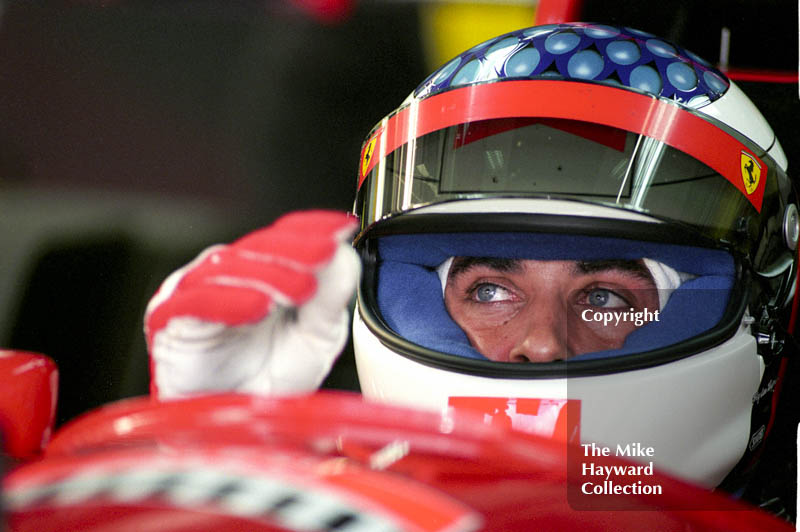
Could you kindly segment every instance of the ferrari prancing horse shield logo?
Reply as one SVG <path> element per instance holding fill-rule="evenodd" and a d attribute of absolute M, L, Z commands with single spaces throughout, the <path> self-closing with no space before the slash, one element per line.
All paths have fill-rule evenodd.
<path fill-rule="evenodd" d="M 758 186 L 761 175 L 761 167 L 759 163 L 756 159 L 743 151 L 741 153 L 741 173 L 745 189 L 748 195 L 752 194 Z"/>
<path fill-rule="evenodd" d="M 361 176 L 364 176 L 369 168 L 369 164 L 372 158 L 377 139 L 377 134 L 368 142 L 364 149 L 362 158 L 361 171 Z"/>

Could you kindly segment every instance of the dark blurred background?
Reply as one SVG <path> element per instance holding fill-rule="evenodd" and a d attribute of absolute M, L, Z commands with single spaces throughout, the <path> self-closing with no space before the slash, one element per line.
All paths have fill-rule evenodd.
<path fill-rule="evenodd" d="M 109 400 L 147 393 L 147 357 L 141 328 L 145 303 L 165 276 L 211 243 L 227 241 L 295 209 L 321 207 L 347 210 L 352 207 L 360 142 L 375 123 L 400 103 L 425 73 L 414 5 L 364 3 L 327 18 L 291 2 L 117 2 L 6 3 L 0 30 L 0 253 L 0 346 L 45 352 L 60 365 L 59 424 Z M 352 375 L 342 386 L 354 386 Z"/>
<path fill-rule="evenodd" d="M 493 35 L 533 24 L 537 2 L 520 0 L 473 2 L 379 0 L 77 1 L 4 3 L 0 28 L 0 346 L 43 352 L 55 359 L 61 370 L 58 423 L 111 400 L 147 393 L 147 358 L 142 331 L 143 307 L 164 277 L 211 243 L 227 241 L 294 209 L 320 207 L 348 210 L 352 205 L 360 143 L 375 123 L 399 104 L 428 72 L 457 53 Z M 721 28 L 730 29 L 730 68 L 778 71 L 770 82 L 744 81 L 740 83 L 771 120 L 792 162 L 798 152 L 797 3 L 784 0 L 675 1 L 583 0 L 582 20 L 628 25 L 668 37 L 715 63 L 719 59 Z M 349 348 L 325 386 L 358 389 Z"/>
<path fill-rule="evenodd" d="M 345 0 L 129 1 L 5 2 L 0 27 L 0 347 L 44 352 L 56 361 L 60 370 L 58 425 L 102 403 L 148 392 L 148 362 L 141 323 L 146 303 L 165 276 L 212 243 L 228 241 L 291 210 L 306 208 L 352 209 L 361 142 L 378 120 L 396 108 L 434 66 L 476 42 L 533 23 L 534 5 L 505 6 Z M 350 346 L 325 386 L 358 390 Z"/>

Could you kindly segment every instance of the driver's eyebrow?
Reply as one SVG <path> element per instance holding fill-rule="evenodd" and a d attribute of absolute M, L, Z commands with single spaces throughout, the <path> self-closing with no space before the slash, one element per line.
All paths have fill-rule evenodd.
<path fill-rule="evenodd" d="M 572 275 L 576 276 L 602 272 L 617 271 L 639 278 L 652 281 L 652 277 L 649 271 L 642 261 L 625 259 L 606 259 L 608 260 L 584 261 L 574 261 Z M 520 272 L 523 268 L 520 259 L 512 259 L 489 257 L 455 257 L 448 274 L 449 278 L 453 279 L 475 267 L 483 266 L 501 272 Z"/>
<path fill-rule="evenodd" d="M 502 272 L 518 272 L 523 270 L 519 259 L 510 259 L 487 257 L 456 257 L 453 262 L 448 273 L 448 278 L 454 278 L 474 267 L 483 266 Z"/>
<path fill-rule="evenodd" d="M 612 271 L 617 271 L 647 280 L 653 280 L 649 270 L 642 261 L 638 260 L 616 259 L 608 259 L 610 260 L 587 261 L 576 261 L 574 264 L 573 275 L 580 275 Z"/>

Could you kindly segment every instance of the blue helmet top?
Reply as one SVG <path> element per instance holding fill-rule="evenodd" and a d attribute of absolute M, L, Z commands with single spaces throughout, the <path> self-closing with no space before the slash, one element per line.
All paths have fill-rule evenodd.
<path fill-rule="evenodd" d="M 556 79 L 592 81 L 618 85 L 677 101 L 694 108 L 701 107 L 721 97 L 731 84 L 726 76 L 707 62 L 679 46 L 646 33 L 633 29 L 586 23 L 568 23 L 527 28 L 511 32 L 486 41 L 459 55 L 431 74 L 413 93 L 418 99 L 452 88 L 488 81 L 510 79 Z"/>

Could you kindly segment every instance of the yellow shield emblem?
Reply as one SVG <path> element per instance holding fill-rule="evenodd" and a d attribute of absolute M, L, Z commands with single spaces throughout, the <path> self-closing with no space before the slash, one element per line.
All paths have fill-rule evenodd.
<path fill-rule="evenodd" d="M 760 181 L 761 173 L 761 165 L 755 158 L 743 151 L 741 154 L 741 173 L 745 189 L 748 195 L 752 194 L 756 189 Z"/>
<path fill-rule="evenodd" d="M 377 139 L 377 135 L 367 143 L 364 149 L 362 157 L 361 168 L 361 175 L 364 176 L 367 172 L 370 162 L 372 159 L 373 154 Z"/>

